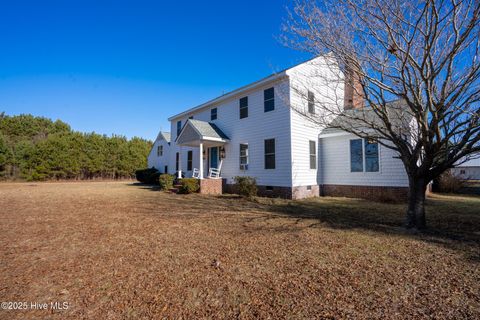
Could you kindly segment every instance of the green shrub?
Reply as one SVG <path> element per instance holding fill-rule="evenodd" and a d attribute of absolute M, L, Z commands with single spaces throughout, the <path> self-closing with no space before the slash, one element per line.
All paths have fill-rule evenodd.
<path fill-rule="evenodd" d="M 251 198 L 257 195 L 257 190 L 258 192 L 256 181 L 256 179 L 252 177 L 246 176 L 236 176 L 235 178 L 234 176 L 235 184 L 235 188 L 238 193 L 239 194 L 245 197 Z"/>
<path fill-rule="evenodd" d="M 175 176 L 170 174 L 161 174 L 159 177 L 159 182 L 161 191 L 162 190 L 168 190 L 173 188 L 173 184 L 175 179 Z"/>
<path fill-rule="evenodd" d="M 136 170 L 135 174 L 138 181 L 142 183 L 151 184 L 157 184 L 159 180 L 160 172 L 156 169 L 152 167 L 153 168 L 142 169 Z"/>
<path fill-rule="evenodd" d="M 188 194 L 193 193 L 198 191 L 200 187 L 199 184 L 199 180 L 194 178 L 183 178 L 185 179 L 181 179 L 178 193 L 183 194 Z"/>

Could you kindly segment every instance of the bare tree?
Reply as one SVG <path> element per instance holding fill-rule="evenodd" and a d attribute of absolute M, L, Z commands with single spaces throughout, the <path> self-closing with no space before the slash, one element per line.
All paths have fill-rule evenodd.
<path fill-rule="evenodd" d="M 409 181 L 409 197 L 406 218 L 406 227 L 421 229 L 426 227 L 424 202 L 427 185 L 445 171 L 457 164 L 468 159 L 480 151 L 480 80 L 479 41 L 480 29 L 480 0 L 434 0 L 430 1 L 374 0 L 308 0 L 295 2 L 284 28 L 284 41 L 291 47 L 325 58 L 319 60 L 324 71 L 311 76 L 314 83 L 321 81 L 325 86 L 316 86 L 315 102 L 323 111 L 314 115 L 301 106 L 292 106 L 295 110 L 316 124 L 346 131 L 363 138 L 374 139 L 380 144 L 397 152 L 405 168 Z M 306 95 L 306 91 L 298 85 L 298 92 Z"/>

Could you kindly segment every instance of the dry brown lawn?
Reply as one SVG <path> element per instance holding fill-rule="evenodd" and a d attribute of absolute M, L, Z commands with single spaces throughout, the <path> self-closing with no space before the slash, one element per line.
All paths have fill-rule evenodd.
<path fill-rule="evenodd" d="M 301 201 L 262 199 L 248 201 L 232 196 L 211 197 L 196 195 L 175 195 L 127 182 L 94 182 L 90 183 L 0 183 L 0 301 L 35 302 L 69 302 L 68 310 L 0 310 L 1 319 L 125 319 L 263 318 L 388 319 L 479 319 L 480 313 L 480 196 L 434 196 L 428 204 L 429 233 L 409 234 L 401 228 L 404 206 L 338 198 L 323 198 Z"/>

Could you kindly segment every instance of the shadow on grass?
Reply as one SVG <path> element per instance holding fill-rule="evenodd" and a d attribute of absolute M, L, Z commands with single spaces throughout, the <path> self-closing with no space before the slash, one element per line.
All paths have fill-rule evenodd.
<path fill-rule="evenodd" d="M 468 195 L 450 195 L 436 194 L 431 196 L 427 202 L 427 219 L 428 229 L 420 233 L 408 231 L 403 227 L 406 208 L 406 204 L 381 203 L 358 199 L 324 197 L 301 200 L 287 200 L 275 198 L 256 198 L 250 202 L 236 195 L 207 196 L 195 194 L 189 195 L 177 195 L 164 193 L 165 197 L 163 201 L 176 201 L 177 210 L 187 213 L 189 217 L 197 219 L 204 215 L 227 213 L 228 214 L 246 214 L 242 219 L 244 232 L 290 232 L 303 228 L 326 228 L 378 233 L 414 238 L 464 252 L 468 259 L 475 262 L 480 262 L 480 197 Z M 159 186 L 134 183 L 129 185 L 152 191 L 159 191 Z M 263 222 L 274 221 L 271 219 L 285 219 L 279 223 L 268 224 Z"/>
<path fill-rule="evenodd" d="M 160 186 L 157 184 L 148 184 L 137 182 L 133 182 L 135 183 L 130 183 L 126 185 L 128 186 L 139 187 L 137 188 L 153 191 L 161 191 Z"/>
<path fill-rule="evenodd" d="M 393 234 L 401 236 L 410 237 L 444 246 L 451 249 L 463 251 L 470 261 L 480 262 L 480 197 L 465 195 L 432 195 L 427 202 L 427 219 L 428 229 L 421 232 L 413 232 L 403 228 L 406 208 L 406 204 L 397 204 L 373 202 L 359 199 L 337 198 L 330 197 L 316 198 L 298 201 L 294 201 L 275 199 L 263 199 L 257 198 L 256 201 L 262 203 L 274 217 L 289 217 L 294 218 L 297 225 L 301 220 L 303 225 L 313 228 L 319 228 L 348 229 L 386 234 Z"/>

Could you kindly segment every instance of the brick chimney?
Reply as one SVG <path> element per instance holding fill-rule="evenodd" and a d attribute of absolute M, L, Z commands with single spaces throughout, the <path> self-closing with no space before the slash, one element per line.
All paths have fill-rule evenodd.
<path fill-rule="evenodd" d="M 344 99 L 344 110 L 364 108 L 364 97 L 362 85 L 361 85 L 359 72 L 356 72 L 350 68 L 345 71 L 345 76 Z"/>

